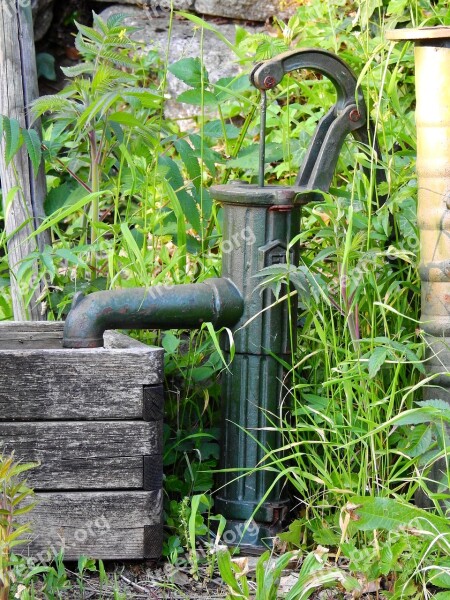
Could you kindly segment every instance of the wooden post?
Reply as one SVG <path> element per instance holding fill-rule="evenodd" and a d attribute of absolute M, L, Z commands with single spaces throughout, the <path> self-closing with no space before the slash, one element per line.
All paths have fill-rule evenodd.
<path fill-rule="evenodd" d="M 34 265 L 29 287 L 25 288 L 17 282 L 16 275 L 21 260 L 27 257 L 29 253 L 43 248 L 50 239 L 48 233 L 34 238 L 28 237 L 38 227 L 44 216 L 43 203 L 46 192 L 45 174 L 43 164 L 38 174 L 34 174 L 25 146 L 21 149 L 8 167 L 5 163 L 4 152 L 4 142 L 2 142 L 0 156 L 0 175 L 5 217 L 5 230 L 9 238 L 8 251 L 14 319 L 18 321 L 29 320 L 45 320 L 40 298 L 45 285 L 43 281 L 38 281 L 38 266 Z M 31 121 L 27 108 L 31 101 L 38 96 L 38 89 L 31 7 L 29 2 L 21 0 L 1 0 L 0 13 L 0 114 L 17 119 L 22 127 L 30 127 Z M 7 194 L 16 186 L 20 186 L 20 192 L 15 193 L 6 207 Z M 37 286 L 27 307 L 26 300 L 34 286 Z"/>

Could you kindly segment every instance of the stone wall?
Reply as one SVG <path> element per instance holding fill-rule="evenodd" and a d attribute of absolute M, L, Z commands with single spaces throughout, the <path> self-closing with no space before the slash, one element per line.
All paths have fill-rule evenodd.
<path fill-rule="evenodd" d="M 283 18 L 292 14 L 299 5 L 302 0 L 173 0 L 173 5 L 176 10 L 187 10 L 203 15 L 224 17 L 234 19 L 239 19 L 262 22 L 275 15 Z M 168 10 L 171 4 L 170 0 L 115 0 L 120 4 L 135 4 L 143 6 L 152 11 L 157 9 Z M 98 1 L 109 2 L 112 0 L 99 0 Z"/>
<path fill-rule="evenodd" d="M 49 28 L 51 24 L 53 16 L 53 0 L 31 0 L 34 25 L 34 36 L 36 41 L 42 39 Z"/>
<path fill-rule="evenodd" d="M 275 15 L 284 19 L 294 13 L 302 0 L 173 0 L 173 7 L 177 10 L 184 10 L 197 13 L 201 15 L 222 17 L 232 19 L 239 19 L 249 21 L 262 22 Z M 52 20 L 54 0 L 32 0 L 33 13 L 35 28 L 35 40 L 41 40 L 49 28 Z M 170 10 L 171 0 L 116 0 L 117 4 L 137 5 L 144 8 L 148 14 L 156 16 Z M 111 2 L 111 0 L 96 0 L 100 2 Z"/>
<path fill-rule="evenodd" d="M 156 50 L 163 59 L 169 51 L 168 63 L 172 64 L 182 58 L 202 56 L 210 81 L 214 82 L 223 77 L 233 77 L 242 72 L 235 55 L 228 46 L 211 31 L 205 30 L 201 36 L 194 24 L 186 19 L 174 19 L 171 25 L 167 14 L 161 13 L 158 18 L 150 18 L 146 11 L 136 6 L 129 5 L 123 6 L 116 4 L 105 9 L 100 15 L 105 20 L 114 15 L 119 14 L 126 14 L 125 25 L 137 28 L 132 36 L 134 40 L 139 42 L 150 50 Z M 167 117 L 174 119 L 184 119 L 198 114 L 199 107 L 176 102 L 177 96 L 189 87 L 169 72 L 167 76 L 167 93 L 169 98 L 165 105 L 165 113 Z M 236 26 L 232 23 L 221 23 L 216 26 L 227 40 L 234 41 L 236 33 Z M 264 31 L 264 26 L 260 24 L 246 26 L 247 30 L 254 33 Z M 168 49 L 169 27 L 171 27 L 170 45 Z M 182 128 L 184 121 L 180 121 Z"/>

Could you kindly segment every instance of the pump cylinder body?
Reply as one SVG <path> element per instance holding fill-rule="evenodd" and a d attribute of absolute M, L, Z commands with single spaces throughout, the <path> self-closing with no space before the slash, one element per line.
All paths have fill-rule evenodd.
<path fill-rule="evenodd" d="M 223 223 L 222 276 L 232 280 L 244 298 L 244 313 L 232 330 L 236 352 L 228 370 L 224 371 L 222 388 L 223 418 L 221 449 L 221 469 L 231 470 L 220 474 L 214 509 L 228 518 L 225 542 L 249 548 L 261 545 L 265 538 L 273 536 L 287 512 L 288 497 L 280 482 L 276 482 L 276 472 L 264 469 L 266 453 L 280 448 L 282 441 L 276 427 L 280 425 L 280 416 L 283 405 L 288 405 L 290 386 L 280 359 L 291 364 L 291 344 L 296 335 L 297 297 L 277 301 L 272 290 L 260 288 L 263 278 L 256 275 L 266 267 L 286 263 L 298 264 L 298 249 L 294 246 L 287 255 L 289 243 L 300 231 L 300 208 L 294 204 L 295 193 L 291 188 L 277 187 L 260 187 L 238 184 L 213 187 L 212 194 L 223 206 Z M 289 290 L 285 284 L 279 296 L 285 296 Z M 229 351 L 228 338 L 224 338 L 225 351 Z M 255 522 L 245 528 L 245 523 L 253 517 Z"/>

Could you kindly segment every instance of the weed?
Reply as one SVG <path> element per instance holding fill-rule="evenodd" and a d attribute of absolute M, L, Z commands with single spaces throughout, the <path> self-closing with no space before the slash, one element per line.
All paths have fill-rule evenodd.
<path fill-rule="evenodd" d="M 30 530 L 28 524 L 18 524 L 17 518 L 33 509 L 33 505 L 29 500 L 33 494 L 32 490 L 27 487 L 20 476 L 24 473 L 37 465 L 33 463 L 21 463 L 15 462 L 14 457 L 0 453 L 0 600 L 8 600 L 12 583 L 14 582 L 13 570 L 14 560 L 12 553 L 13 548 L 26 542 L 23 536 Z"/>

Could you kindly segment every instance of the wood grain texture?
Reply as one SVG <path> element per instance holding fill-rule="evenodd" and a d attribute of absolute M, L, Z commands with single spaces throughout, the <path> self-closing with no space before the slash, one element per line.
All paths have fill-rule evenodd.
<path fill-rule="evenodd" d="M 14 450 L 17 458 L 26 461 L 41 461 L 41 466 L 27 473 L 28 483 L 36 489 L 37 507 L 22 517 L 22 522 L 32 521 L 32 538 L 29 544 L 19 549 L 22 554 L 45 560 L 49 549 L 53 553 L 63 549 L 66 560 L 76 560 L 82 555 L 111 560 L 159 558 L 162 548 L 162 419 L 144 422 L 144 393 L 160 411 L 162 404 L 162 382 L 163 351 L 143 344 L 115 332 L 105 334 L 105 349 L 70 350 L 61 348 L 63 324 L 59 323 L 0 323 L 0 438 L 6 451 Z M 146 486 L 153 490 L 143 491 Z"/>
<path fill-rule="evenodd" d="M 36 495 L 37 505 L 31 512 L 22 516 L 22 522 L 30 522 L 32 527 L 31 542 L 25 546 L 16 548 L 21 554 L 36 557 L 40 554 L 44 557 L 47 550 L 57 551 L 63 548 L 65 559 L 74 560 L 83 554 L 98 559 L 136 559 L 159 557 L 161 552 L 162 512 L 162 491 L 118 491 L 116 492 L 88 492 L 44 493 Z M 152 545 L 152 531 L 154 540 Z"/>
<path fill-rule="evenodd" d="M 26 462 L 40 462 L 41 466 L 29 472 L 27 479 L 30 485 L 37 490 L 44 490 L 142 488 L 144 479 L 144 455 L 155 456 L 157 462 L 162 452 L 162 422 L 147 423 L 142 421 L 59 422 L 24 422 L 16 423 L 6 422 L 0 423 L 0 438 L 6 452 L 14 452 L 17 459 Z"/>
<path fill-rule="evenodd" d="M 58 336 L 62 335 L 61 326 L 39 327 L 34 329 L 28 325 L 24 328 L 0 326 L 0 420 L 48 420 L 138 419 L 143 417 L 143 386 L 160 384 L 163 377 L 163 350 L 142 344 L 123 335 L 111 332 L 105 337 L 106 348 L 83 349 L 41 348 L 50 344 L 59 344 Z M 120 348 L 110 348 L 117 342 Z M 129 339 L 129 347 L 124 346 Z"/>
<path fill-rule="evenodd" d="M 17 322 L 13 321 L 0 322 L 0 349 L 31 349 L 35 348 L 48 349 L 57 349 L 62 348 L 64 326 L 64 322 L 38 321 L 34 322 L 30 321 Z M 136 348 L 142 350 L 155 347 L 149 346 L 122 333 L 112 330 L 104 332 L 104 347 L 108 349 L 119 349 Z"/>
<path fill-rule="evenodd" d="M 104 334 L 104 342 L 105 348 L 116 349 L 136 348 L 142 350 L 151 347 L 147 345 L 126 335 L 116 331 L 111 330 L 107 330 Z"/>
<path fill-rule="evenodd" d="M 16 320 L 41 320 L 45 318 L 39 298 L 45 286 L 43 281 L 38 282 L 38 270 L 36 265 L 31 278 L 37 282 L 37 288 L 31 298 L 29 306 L 25 306 L 24 297 L 30 288 L 22 291 L 14 276 L 18 269 L 20 261 L 30 253 L 50 243 L 49 231 L 44 232 L 35 238 L 30 238 L 30 234 L 37 228 L 44 218 L 43 202 L 46 194 L 46 185 L 43 163 L 37 174 L 34 173 L 25 147 L 21 149 L 11 163 L 6 165 L 3 141 L 0 145 L 0 172 L 3 200 L 6 200 L 8 192 L 20 185 L 21 191 L 14 192 L 12 200 L 5 212 L 5 226 L 6 234 L 11 236 L 8 242 L 8 256 L 9 266 L 12 273 L 11 282 L 14 316 Z M 17 1 L 3 1 L 0 6 L 0 82 L 0 114 L 17 119 L 22 127 L 30 127 L 31 121 L 27 108 L 33 99 L 38 98 L 38 91 L 31 6 Z M 39 123 L 34 125 L 40 134 Z"/>
<path fill-rule="evenodd" d="M 53 490 L 63 490 L 103 489 L 107 490 L 116 489 L 156 489 L 144 485 L 143 462 L 143 456 L 137 456 L 102 458 L 93 457 L 88 460 L 84 458 L 68 458 L 63 461 L 55 461 L 43 460 L 41 466 L 26 473 L 27 484 L 36 491 Z"/>

